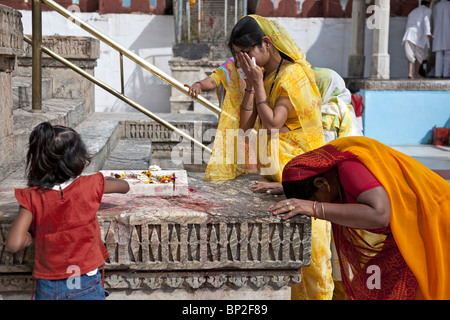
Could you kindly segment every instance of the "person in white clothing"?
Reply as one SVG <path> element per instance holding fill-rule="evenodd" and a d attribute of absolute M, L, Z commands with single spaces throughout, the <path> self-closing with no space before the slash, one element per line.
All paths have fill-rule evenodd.
<path fill-rule="evenodd" d="M 450 1 L 442 0 L 434 5 L 432 14 L 433 20 L 433 32 L 435 36 L 432 47 L 432 51 L 435 52 L 435 75 L 437 78 L 446 77 L 450 77 Z"/>
<path fill-rule="evenodd" d="M 427 50 L 430 46 L 429 43 L 429 39 L 433 39 L 433 35 L 431 33 L 430 18 L 433 11 L 429 8 L 431 1 L 421 1 L 421 5 L 410 12 L 408 16 L 405 34 L 402 40 L 402 44 L 405 46 L 405 53 L 408 60 L 408 78 L 420 78 L 419 72 L 420 66 L 427 55 Z M 415 69 L 413 74 L 413 67 L 415 64 Z"/>

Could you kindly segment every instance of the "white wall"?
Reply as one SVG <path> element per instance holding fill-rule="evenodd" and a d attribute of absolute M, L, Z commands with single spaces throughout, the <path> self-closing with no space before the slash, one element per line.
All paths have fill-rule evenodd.
<path fill-rule="evenodd" d="M 142 14 L 118 14 L 78 13 L 79 17 L 116 41 L 145 59 L 166 73 L 171 75 L 168 63 L 172 55 L 172 46 L 175 41 L 175 37 L 173 16 L 165 16 Z M 298 44 L 307 55 L 307 60 L 314 66 L 332 68 L 346 78 L 348 71 L 348 56 L 350 52 L 351 30 L 351 19 L 333 18 L 276 18 L 292 35 Z M 133 62 L 124 57 L 125 94 L 153 112 L 170 112 L 170 86 L 149 72 L 139 67 Z M 396 17 L 390 19 L 389 52 L 391 59 L 391 78 L 407 78 L 407 62 L 401 42 L 406 24 L 406 17 Z M 100 49 L 100 57 L 95 73 L 98 78 L 120 91 L 120 79 L 119 56 L 113 49 L 102 43 Z M 43 12 L 43 35 L 50 35 L 54 34 L 65 35 L 90 36 L 87 32 L 67 21 L 56 12 Z M 128 112 L 136 110 L 96 86 L 96 111 Z M 365 65 L 365 77 L 370 76 L 370 58 L 372 46 L 372 31 L 366 28 L 365 49 L 366 58 Z M 21 11 L 23 15 L 24 33 L 31 34 L 31 11 Z"/>
<path fill-rule="evenodd" d="M 348 57 L 350 53 L 351 37 L 351 19 L 337 18 L 309 18 L 305 19 L 287 18 L 277 18 L 277 21 L 289 31 L 300 48 L 306 53 L 306 57 L 309 63 L 314 67 L 327 67 L 333 69 L 345 78 L 348 74 Z M 407 68 L 408 63 L 404 52 L 404 48 L 401 44 L 406 25 L 406 17 L 395 17 L 390 19 L 389 42 L 389 52 L 391 60 L 390 69 L 390 74 L 391 78 L 406 78 L 408 73 Z M 372 30 L 366 28 L 365 37 L 365 77 L 370 77 L 370 64 L 372 48 Z"/>
<path fill-rule="evenodd" d="M 173 16 L 166 16 L 142 14 L 108 14 L 100 15 L 96 13 L 76 13 L 79 17 L 106 35 L 154 65 L 167 74 L 171 74 L 168 62 L 172 56 L 172 47 L 175 37 Z M 150 72 L 142 68 L 124 56 L 124 73 L 125 95 L 136 101 L 153 112 L 170 112 L 170 86 Z M 115 89 L 121 91 L 120 68 L 119 54 L 101 41 L 100 50 L 100 57 L 95 72 L 95 76 Z M 43 12 L 43 35 L 52 35 L 57 34 L 61 35 L 92 36 L 81 28 L 66 20 L 55 12 Z M 101 88 L 96 85 L 95 98 L 96 104 L 95 111 L 100 112 L 108 111 L 117 112 L 132 112 L 137 111 Z M 23 15 L 24 34 L 31 34 L 31 11 L 21 11 Z"/>

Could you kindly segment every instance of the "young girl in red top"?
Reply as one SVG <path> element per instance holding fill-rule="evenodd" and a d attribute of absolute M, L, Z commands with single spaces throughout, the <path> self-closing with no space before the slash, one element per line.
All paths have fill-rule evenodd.
<path fill-rule="evenodd" d="M 35 240 L 35 259 L 33 275 L 36 280 L 35 300 L 72 299 L 82 299 L 105 300 L 105 291 L 101 282 L 101 275 L 98 269 L 109 255 L 101 240 L 97 211 L 104 193 L 127 193 L 130 187 L 126 181 L 104 176 L 101 172 L 91 175 L 81 175 L 84 169 L 90 162 L 91 158 L 79 134 L 70 128 L 43 122 L 34 128 L 29 139 L 29 149 L 27 155 L 27 188 L 14 190 L 16 197 L 20 205 L 18 215 L 7 236 L 6 249 L 11 252 L 19 251 L 32 244 L 32 235 L 28 231 L 30 227 Z"/>
<path fill-rule="evenodd" d="M 358 124 L 361 130 L 362 132 L 363 130 L 363 115 L 365 107 L 364 103 L 363 98 L 358 92 L 360 91 L 359 87 L 356 83 L 352 82 L 348 85 L 348 88 L 351 93 L 351 98 L 352 104 L 354 108 L 356 119 L 357 117 Z"/>

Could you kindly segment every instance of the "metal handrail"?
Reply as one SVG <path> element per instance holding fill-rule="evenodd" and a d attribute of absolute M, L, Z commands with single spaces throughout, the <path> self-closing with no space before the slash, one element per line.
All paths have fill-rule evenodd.
<path fill-rule="evenodd" d="M 221 115 L 221 109 L 203 97 L 192 98 L 189 94 L 189 90 L 184 85 L 129 50 L 94 28 L 52 0 L 33 0 L 32 16 L 33 33 L 32 40 L 25 36 L 25 41 L 31 41 L 33 53 L 33 83 L 32 112 L 41 112 L 41 61 L 42 51 L 71 68 L 78 73 L 101 87 L 136 109 L 198 145 L 207 151 L 212 152 L 212 150 L 203 144 L 154 114 L 137 103 L 126 97 L 124 94 L 123 83 L 121 93 L 76 66 L 66 59 L 58 55 L 47 48 L 42 47 L 42 32 L 41 3 L 45 4 L 92 35 L 120 53 L 120 57 L 125 56 L 172 86 L 217 114 Z M 35 85 L 35 81 L 39 83 L 39 88 Z M 121 75 L 123 79 L 123 72 L 121 68 Z"/>
<path fill-rule="evenodd" d="M 128 104 L 146 115 L 182 136 L 190 140 L 201 147 L 210 152 L 212 152 L 212 150 L 179 129 L 170 124 L 170 123 L 159 117 L 142 106 L 134 101 L 128 98 L 122 93 L 116 90 L 107 84 L 98 79 L 61 56 L 44 46 L 40 46 L 42 51 L 56 60 L 62 63 L 73 70 L 89 80 Z M 28 36 L 24 35 L 24 39 L 27 43 L 32 44 L 32 40 Z"/>

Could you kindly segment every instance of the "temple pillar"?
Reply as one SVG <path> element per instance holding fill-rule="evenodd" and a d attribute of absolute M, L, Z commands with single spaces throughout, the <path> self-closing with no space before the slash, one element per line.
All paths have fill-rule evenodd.
<path fill-rule="evenodd" d="M 23 28 L 21 18 L 22 16 L 20 12 L 4 5 L 0 5 L 0 96 L 1 100 L 0 109 L 0 150 L 3 150 L 0 154 L 0 181 L 6 177 L 15 170 L 14 163 L 17 149 L 14 142 L 13 102 L 12 83 L 12 74 L 16 65 L 16 57 L 23 55 Z"/>
<path fill-rule="evenodd" d="M 365 0 L 354 0 L 352 4 L 352 19 L 351 42 L 351 46 L 349 59 L 348 64 L 348 77 L 364 78 L 364 72 L 365 58 L 364 53 L 365 31 L 365 23 L 366 7 Z"/>
<path fill-rule="evenodd" d="M 390 0 L 376 0 L 373 9 L 373 14 L 374 24 L 372 25 L 373 29 L 373 37 L 371 61 L 370 78 L 373 79 L 390 79 L 390 56 L 388 53 L 389 27 L 390 9 Z"/>

